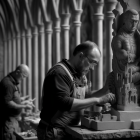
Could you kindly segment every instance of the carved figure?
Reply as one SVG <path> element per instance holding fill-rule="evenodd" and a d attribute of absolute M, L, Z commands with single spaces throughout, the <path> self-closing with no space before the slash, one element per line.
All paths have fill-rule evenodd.
<path fill-rule="evenodd" d="M 137 106 L 137 96 L 136 91 L 137 91 L 135 86 L 139 84 L 140 78 L 140 34 L 137 28 L 139 20 L 139 14 L 136 10 L 132 9 L 129 9 L 121 15 L 123 20 L 122 26 L 121 27 L 118 31 L 116 35 L 113 37 L 112 41 L 113 59 L 112 63 L 113 71 L 115 74 L 115 93 L 117 96 L 117 105 L 119 106 L 118 108 L 122 110 L 125 110 L 125 106 L 128 106 L 134 104 Z"/>

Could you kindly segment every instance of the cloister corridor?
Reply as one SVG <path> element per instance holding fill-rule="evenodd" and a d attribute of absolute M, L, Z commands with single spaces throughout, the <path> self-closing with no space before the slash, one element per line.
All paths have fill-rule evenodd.
<path fill-rule="evenodd" d="M 43 82 L 46 74 L 49 69 L 63 58 L 69 59 L 75 46 L 79 44 L 84 41 L 89 40 L 94 41 L 99 47 L 102 53 L 102 57 L 100 61 L 95 70 L 90 72 L 87 76 L 88 80 L 91 81 L 91 87 L 93 90 L 100 89 L 103 85 L 109 72 L 111 72 L 112 68 L 112 57 L 111 42 L 113 35 L 114 30 L 112 25 L 115 17 L 113 10 L 115 9 L 121 13 L 124 11 L 125 5 L 127 5 L 131 8 L 138 10 L 140 9 L 140 0 L 1 0 L 0 3 L 0 80 L 10 72 L 14 70 L 20 64 L 26 64 L 30 67 L 31 72 L 30 76 L 22 82 L 20 86 L 22 95 L 29 95 L 33 98 L 36 98 L 35 103 L 36 108 L 39 109 L 41 100 Z"/>

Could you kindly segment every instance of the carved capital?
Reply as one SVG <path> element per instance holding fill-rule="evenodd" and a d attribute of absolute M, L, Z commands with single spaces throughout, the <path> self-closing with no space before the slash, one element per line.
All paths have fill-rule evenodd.
<path fill-rule="evenodd" d="M 39 28 L 39 32 L 40 34 L 44 33 L 44 25 L 43 24 L 38 26 Z"/>
<path fill-rule="evenodd" d="M 69 26 L 69 21 L 71 14 L 69 13 L 63 13 L 65 14 L 61 14 L 61 20 L 62 26 Z"/>
<path fill-rule="evenodd" d="M 54 21 L 54 31 L 56 32 L 60 32 L 60 19 L 58 18 L 57 17 Z"/>
<path fill-rule="evenodd" d="M 35 27 L 33 27 L 32 32 L 34 36 L 37 35 L 38 35 L 38 29 L 35 25 Z"/>
<path fill-rule="evenodd" d="M 31 33 L 31 29 L 30 28 L 26 30 L 26 36 L 27 38 L 31 38 L 32 37 Z"/>
<path fill-rule="evenodd" d="M 46 22 L 45 27 L 45 29 L 46 33 L 51 34 L 52 32 L 52 22 L 50 21 L 51 22 Z"/>
<path fill-rule="evenodd" d="M 82 9 L 77 9 L 79 10 L 75 10 L 74 13 L 74 22 L 77 22 L 82 23 L 80 21 L 81 15 L 83 11 Z"/>
<path fill-rule="evenodd" d="M 91 0 L 91 5 L 92 3 L 94 13 L 97 14 L 102 14 L 103 12 L 104 0 Z"/>
<path fill-rule="evenodd" d="M 112 12 L 113 9 L 115 9 L 115 7 L 118 1 L 116 0 L 105 0 L 105 6 L 107 13 L 110 12 Z"/>

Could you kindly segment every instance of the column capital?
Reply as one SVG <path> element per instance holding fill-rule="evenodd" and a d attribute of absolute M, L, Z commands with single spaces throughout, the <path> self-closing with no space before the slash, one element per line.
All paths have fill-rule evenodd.
<path fill-rule="evenodd" d="M 31 30 L 30 28 L 26 30 L 26 36 L 27 38 L 31 38 L 32 37 Z"/>
<path fill-rule="evenodd" d="M 110 11 L 111 13 L 114 8 L 115 10 L 115 7 L 118 2 L 117 0 L 105 0 L 105 7 L 107 12 L 109 12 Z"/>
<path fill-rule="evenodd" d="M 114 10 L 115 9 L 117 2 L 117 0 L 105 0 L 105 4 L 106 14 L 105 12 L 106 19 L 108 19 L 112 20 L 114 17 L 113 9 Z"/>
<path fill-rule="evenodd" d="M 75 21 L 78 22 L 78 20 L 80 24 L 81 22 L 80 21 L 81 15 L 83 11 L 82 9 L 77 9 L 79 10 L 75 10 L 74 13 L 74 23 Z"/>
<path fill-rule="evenodd" d="M 69 13 L 65 13 L 61 14 L 61 21 L 62 25 L 61 26 L 63 30 L 69 30 L 70 29 L 69 26 L 69 22 L 71 14 Z"/>
<path fill-rule="evenodd" d="M 93 15 L 95 20 L 103 20 L 104 19 L 103 10 L 104 4 L 104 0 L 93 0 L 92 2 L 91 0 L 92 7 L 93 5 L 93 10 L 94 14 Z"/>
<path fill-rule="evenodd" d="M 54 21 L 54 31 L 56 32 L 60 32 L 60 18 L 56 18 Z"/>
<path fill-rule="evenodd" d="M 21 33 L 21 37 L 25 37 L 25 31 L 24 29 Z"/>
<path fill-rule="evenodd" d="M 42 24 L 38 25 L 39 30 L 38 28 L 40 34 L 43 34 L 44 32 L 44 24 Z"/>
<path fill-rule="evenodd" d="M 61 14 L 61 21 L 62 25 L 69 25 L 69 21 L 71 14 L 69 13 L 65 13 Z"/>
<path fill-rule="evenodd" d="M 51 34 L 53 32 L 52 27 L 52 22 L 50 21 L 48 22 L 46 22 L 45 27 L 45 29 L 46 33 Z"/>
<path fill-rule="evenodd" d="M 37 26 L 34 26 L 32 29 L 32 34 L 34 35 L 38 35 L 38 30 Z"/>
<path fill-rule="evenodd" d="M 104 0 L 91 0 L 91 4 L 93 5 L 93 9 L 94 13 L 101 13 L 102 15 L 103 12 Z"/>
<path fill-rule="evenodd" d="M 16 38 L 20 38 L 21 36 L 19 32 L 16 34 Z"/>

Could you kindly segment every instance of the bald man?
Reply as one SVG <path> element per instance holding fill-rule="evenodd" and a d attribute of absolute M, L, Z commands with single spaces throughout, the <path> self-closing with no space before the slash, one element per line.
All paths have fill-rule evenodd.
<path fill-rule="evenodd" d="M 37 132 L 38 140 L 72 140 L 72 139 L 65 131 L 65 127 L 68 125 L 77 125 L 80 121 L 81 114 L 83 113 L 81 110 L 96 104 L 103 104 L 107 102 L 111 102 L 115 100 L 115 96 L 112 94 L 107 92 L 108 88 L 107 84 L 100 90 L 95 93 L 91 93 L 89 96 L 85 95 L 85 88 L 82 88 L 85 86 L 86 80 L 85 76 L 89 71 L 90 69 L 94 70 L 94 68 L 98 63 L 100 59 L 101 55 L 101 53 L 98 46 L 93 42 L 89 41 L 86 41 L 76 46 L 72 56 L 69 60 L 65 59 L 58 63 L 50 69 L 45 78 L 43 88 L 42 104 L 42 108 L 40 116 L 41 120 L 39 123 Z"/>
<path fill-rule="evenodd" d="M 33 105 L 31 102 L 21 102 L 20 91 L 18 86 L 21 81 L 25 78 L 29 76 L 30 71 L 28 66 L 24 64 L 20 64 L 14 71 L 10 73 L 5 77 L 1 80 L 0 84 L 1 100 L 3 112 L 2 115 L 2 128 L 3 140 L 15 140 L 16 138 L 13 134 L 14 131 L 19 131 L 18 123 L 18 119 L 20 115 L 23 108 L 28 109 L 32 109 Z"/>

